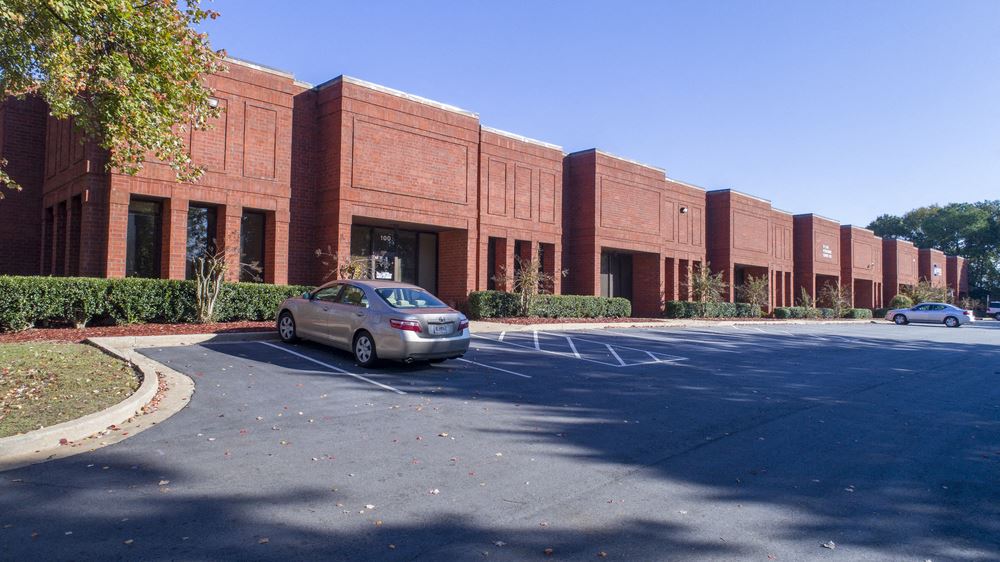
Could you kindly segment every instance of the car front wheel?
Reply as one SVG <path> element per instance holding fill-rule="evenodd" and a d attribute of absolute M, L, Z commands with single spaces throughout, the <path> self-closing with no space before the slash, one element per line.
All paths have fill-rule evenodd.
<path fill-rule="evenodd" d="M 287 343 L 291 343 L 298 340 L 294 318 L 292 317 L 291 313 L 286 311 L 281 313 L 278 320 L 278 329 L 279 335 L 282 341 Z"/>
<path fill-rule="evenodd" d="M 954 317 L 950 316 L 945 318 L 944 323 L 947 327 L 952 328 L 956 328 L 960 326 L 959 320 Z"/>
<path fill-rule="evenodd" d="M 372 337 L 368 332 L 362 331 L 357 334 L 354 340 L 353 350 L 356 361 L 358 365 L 366 368 L 374 365 L 377 360 L 376 346 Z"/>
<path fill-rule="evenodd" d="M 894 316 L 894 322 L 898 325 L 904 325 L 908 323 L 906 316 L 901 314 L 898 314 Z"/>

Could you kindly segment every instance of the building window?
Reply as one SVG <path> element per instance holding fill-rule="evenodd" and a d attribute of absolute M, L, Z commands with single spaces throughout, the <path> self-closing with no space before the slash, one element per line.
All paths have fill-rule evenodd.
<path fill-rule="evenodd" d="M 191 205 L 188 211 L 187 226 L 186 279 L 194 279 L 198 259 L 207 257 L 215 254 L 217 250 L 217 211 L 215 207 Z"/>
<path fill-rule="evenodd" d="M 417 285 L 431 292 L 436 292 L 438 263 L 438 237 L 436 233 L 374 227 L 359 225 L 351 225 L 351 259 L 364 264 L 363 278 L 395 280 Z"/>
<path fill-rule="evenodd" d="M 161 249 L 162 245 L 161 226 L 161 203 L 156 201 L 140 200 L 132 200 L 129 205 L 128 218 L 126 268 L 126 277 L 159 278 L 161 269 Z"/>
<path fill-rule="evenodd" d="M 264 280 L 267 265 L 265 261 L 266 215 L 262 212 L 244 211 L 241 221 L 240 281 L 251 282 L 260 282 Z"/>
<path fill-rule="evenodd" d="M 497 285 L 496 280 L 498 275 L 497 268 L 497 251 L 498 239 L 493 237 L 488 238 L 487 259 L 487 290 L 496 290 Z"/>

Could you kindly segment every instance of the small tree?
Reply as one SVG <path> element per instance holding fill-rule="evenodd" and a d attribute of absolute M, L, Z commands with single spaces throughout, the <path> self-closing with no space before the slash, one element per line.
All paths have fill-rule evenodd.
<path fill-rule="evenodd" d="M 925 279 L 919 281 L 916 285 L 910 286 L 904 289 L 904 293 L 909 296 L 913 303 L 930 302 L 947 302 L 948 296 L 946 287 L 934 287 L 930 281 Z"/>
<path fill-rule="evenodd" d="M 741 285 L 737 287 L 737 296 L 740 301 L 749 304 L 758 306 L 765 309 L 769 303 L 769 283 L 767 277 L 762 275 L 760 276 L 747 275 L 745 280 Z"/>
<path fill-rule="evenodd" d="M 820 290 L 820 300 L 826 305 L 834 310 L 834 314 L 836 318 L 840 318 L 846 315 L 847 311 L 852 307 L 852 295 L 849 287 L 842 285 L 838 282 L 826 282 Z"/>
<path fill-rule="evenodd" d="M 911 298 L 905 294 L 896 294 L 890 301 L 889 306 L 892 310 L 893 309 L 909 308 L 913 306 L 913 302 Z"/>
<path fill-rule="evenodd" d="M 513 274 L 504 270 L 492 279 L 498 284 L 510 288 L 512 293 L 518 294 L 518 316 L 529 316 L 538 295 L 544 292 L 545 288 L 553 287 L 557 276 L 544 271 L 541 262 L 537 256 L 527 259 L 515 255 L 515 266 Z M 557 273 L 561 278 L 568 273 L 564 270 Z"/>
<path fill-rule="evenodd" d="M 712 275 L 709 267 L 710 263 L 706 263 L 695 268 L 685 283 L 685 285 L 692 300 L 697 302 L 714 303 L 721 302 L 727 289 L 727 283 L 723 280 L 723 276 L 721 272 Z"/>
<path fill-rule="evenodd" d="M 338 257 L 337 253 L 332 251 L 332 248 L 328 246 L 326 250 L 316 249 L 315 254 L 327 271 L 323 278 L 324 281 L 340 279 L 374 279 L 374 262 L 385 260 L 376 256 L 358 256 L 348 255 L 343 258 Z"/>
<path fill-rule="evenodd" d="M 800 307 L 809 308 L 807 309 L 815 308 L 816 302 L 814 298 L 808 292 L 805 287 L 800 287 L 800 296 L 798 300 L 798 304 Z"/>
<path fill-rule="evenodd" d="M 201 323 L 211 322 L 215 317 L 215 306 L 222 289 L 228 267 L 225 252 L 217 251 L 212 253 L 207 252 L 193 260 L 195 278 L 196 296 L 195 300 L 197 317 L 197 321 Z"/>

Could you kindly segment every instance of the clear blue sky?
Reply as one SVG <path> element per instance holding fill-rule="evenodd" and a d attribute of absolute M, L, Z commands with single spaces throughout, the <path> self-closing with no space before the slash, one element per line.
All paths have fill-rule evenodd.
<path fill-rule="evenodd" d="M 205 26 L 214 45 L 235 56 L 290 71 L 302 80 L 316 84 L 343 73 L 478 112 L 483 124 L 561 145 L 568 152 L 594 147 L 664 168 L 669 176 L 710 189 L 732 188 L 770 199 L 776 207 L 796 213 L 813 212 L 862 226 L 882 212 L 902 213 L 918 205 L 1000 198 L 1000 2 L 746 1 L 711 2 L 461 1 L 340 2 L 308 1 L 218 0 L 207 4 L 223 16 Z"/>

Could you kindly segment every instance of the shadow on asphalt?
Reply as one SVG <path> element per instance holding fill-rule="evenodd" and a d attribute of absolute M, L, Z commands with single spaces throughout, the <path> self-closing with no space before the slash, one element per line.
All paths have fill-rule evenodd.
<path fill-rule="evenodd" d="M 735 505 L 768 505 L 803 514 L 799 522 L 768 530 L 777 538 L 823 541 L 835 536 L 895 558 L 900 547 L 932 560 L 966 558 L 960 553 L 1000 553 L 1000 390 L 1000 345 L 872 337 L 860 341 L 739 332 L 725 337 L 735 348 L 715 348 L 703 343 L 720 334 L 690 330 L 668 348 L 691 359 L 675 365 L 620 369 L 528 353 L 482 352 L 475 360 L 537 375 L 532 381 L 508 377 L 502 385 L 487 385 L 454 366 L 386 365 L 365 372 L 352 366 L 348 355 L 308 343 L 299 347 L 309 354 L 415 394 L 425 392 L 459 400 L 478 399 L 517 404 L 531 421 L 519 426 L 496 426 L 489 431 L 527 442 L 548 441 L 571 448 L 575 463 L 622 463 L 663 480 L 696 486 L 707 500 Z M 686 527 L 637 518 L 581 535 L 578 529 L 528 528 L 519 530 L 516 545 L 488 547 L 499 539 L 493 529 L 474 525 L 459 510 L 413 526 L 374 522 L 367 532 L 338 533 L 336 522 L 256 517 L 257 507 L 297 513 L 338 499 L 332 489 L 300 488 L 279 494 L 233 484 L 232 490 L 203 490 L 195 497 L 165 491 L 150 482 L 186 480 L 173 463 L 100 450 L 84 457 L 48 463 L 41 472 L 47 485 L 29 485 L 38 467 L 5 473 L 0 513 L 1 558 L 106 558 L 411 558 L 434 548 L 435 557 L 472 548 L 521 559 L 534 558 L 551 546 L 559 557 L 596 558 L 595 543 L 614 553 L 692 552 L 707 557 L 740 557 L 748 554 L 740 545 L 690 540 Z M 107 501 L 122 518 L 79 517 L 72 508 L 81 489 L 108 488 Z M 219 346 L 212 349 L 291 369 L 328 377 L 294 357 L 240 346 Z M 773 431 L 770 425 L 787 418 L 800 425 L 798 431 Z M 132 488 L 146 492 L 120 502 L 115 493 Z M 343 383 L 366 389 L 365 383 L 344 377 Z M 943 328 L 920 326 L 919 332 Z"/>

